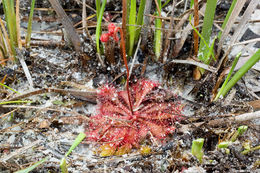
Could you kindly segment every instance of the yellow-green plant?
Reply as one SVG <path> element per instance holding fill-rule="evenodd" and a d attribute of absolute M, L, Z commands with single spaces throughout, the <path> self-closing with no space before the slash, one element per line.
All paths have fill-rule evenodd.
<path fill-rule="evenodd" d="M 260 49 L 258 49 L 248 61 L 238 70 L 230 80 L 231 81 L 228 81 L 230 77 L 233 70 L 230 70 L 229 74 L 226 79 L 226 80 L 222 86 L 215 99 L 215 102 L 220 96 L 224 97 L 228 92 L 237 82 L 239 80 L 243 77 L 245 73 L 255 65 L 260 59 Z M 234 66 L 233 69 L 235 68 L 236 62 L 238 60 L 235 60 L 232 66 Z M 240 55 L 238 53 L 237 57 L 239 58 Z"/>
<path fill-rule="evenodd" d="M 155 29 L 154 44 L 154 49 L 157 61 L 159 59 L 161 51 L 161 46 L 162 36 L 162 32 L 161 27 L 162 29 L 162 23 L 161 19 L 157 18 L 156 20 L 155 18 Z M 162 7 L 161 2 L 161 0 L 157 0 L 159 9 L 157 9 L 156 15 L 159 16 L 160 16 Z"/>
<path fill-rule="evenodd" d="M 101 27 L 101 26 L 104 10 L 105 10 L 106 0 L 105 0 L 102 2 L 102 6 L 100 8 L 100 0 L 96 0 L 96 9 L 97 7 L 96 12 L 97 19 L 96 34 L 96 42 L 97 52 L 100 56 L 101 51 L 100 53 L 100 42 L 99 38 L 100 40 L 101 30 L 102 32 Z"/>
<path fill-rule="evenodd" d="M 210 62 L 210 57 L 206 56 L 208 55 L 210 51 L 207 47 L 209 47 L 206 45 L 210 45 L 210 41 L 213 24 L 215 13 L 216 6 L 217 4 L 217 0 L 207 0 L 206 8 L 203 23 L 201 35 L 204 39 L 204 41 L 200 41 L 200 43 L 198 55 L 198 59 L 199 59 L 206 64 L 209 64 Z M 201 70 L 202 74 L 204 71 L 202 68 Z"/>
<path fill-rule="evenodd" d="M 201 163 L 202 163 L 202 159 L 204 154 L 203 151 L 202 147 L 203 149 L 204 140 L 203 138 L 199 138 L 197 139 L 192 141 L 192 150 L 191 148 L 192 155 L 194 155 L 200 162 Z"/>

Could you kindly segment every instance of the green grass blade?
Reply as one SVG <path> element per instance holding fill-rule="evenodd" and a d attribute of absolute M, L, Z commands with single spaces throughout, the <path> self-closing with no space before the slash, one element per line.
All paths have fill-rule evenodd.
<path fill-rule="evenodd" d="M 232 66 L 229 72 L 227 77 L 224 82 L 222 86 L 214 100 L 215 102 L 222 94 L 222 93 L 228 82 L 230 77 L 231 77 L 232 74 L 239 59 L 241 55 L 241 51 L 240 53 L 238 53 L 234 60 L 234 63 L 233 61 Z"/>
<path fill-rule="evenodd" d="M 99 18 L 100 8 L 100 3 L 101 5 L 100 0 L 96 0 L 96 14 L 97 20 Z"/>
<path fill-rule="evenodd" d="M 8 31 L 9 33 L 11 48 L 13 55 L 16 55 L 15 47 L 19 46 L 18 45 L 16 27 L 16 17 L 14 9 L 14 1 L 12 0 L 3 0 L 4 13 L 6 18 L 7 26 Z"/>
<path fill-rule="evenodd" d="M 21 170 L 14 172 L 17 173 L 28 173 L 39 166 L 40 165 L 45 162 L 48 158 L 48 157 L 45 158 L 37 162 L 31 166 Z"/>
<path fill-rule="evenodd" d="M 190 8 L 192 8 L 194 4 L 194 0 L 191 0 L 190 4 Z"/>
<path fill-rule="evenodd" d="M 32 103 L 32 101 L 24 101 L 18 100 L 16 101 L 8 101 L 0 102 L 0 105 L 10 104 L 17 103 Z"/>
<path fill-rule="evenodd" d="M 0 85 L 18 94 L 21 94 L 19 92 L 4 84 L 0 82 Z"/>
<path fill-rule="evenodd" d="M 202 31 L 202 36 L 205 40 L 205 41 L 209 46 L 211 34 L 212 30 L 214 17 L 215 15 L 215 11 L 217 3 L 217 0 L 207 0 L 206 8 L 205 13 L 205 14 L 203 22 Z M 208 62 L 208 59 L 205 58 L 208 53 L 209 50 L 207 48 L 205 43 L 201 41 L 200 44 L 199 48 L 198 59 L 199 59 L 204 62 Z"/>
<path fill-rule="evenodd" d="M 205 39 L 204 38 L 192 24 L 191 22 L 191 18 L 190 20 L 190 24 L 195 31 L 199 36 L 201 40 L 202 41 L 203 41 L 208 51 L 208 53 L 205 59 L 206 59 L 208 60 L 203 63 L 208 64 L 210 63 L 209 58 L 212 56 L 214 60 L 216 60 L 213 49 L 214 47 L 215 39 L 216 39 L 215 37 L 210 47 L 209 46 Z"/>
<path fill-rule="evenodd" d="M 67 173 L 68 171 L 67 167 L 66 158 L 80 143 L 86 136 L 86 134 L 81 132 L 77 137 L 68 151 L 65 155 L 64 159 L 63 157 L 60 163 L 60 166 L 62 173 Z"/>
<path fill-rule="evenodd" d="M 258 51 L 243 65 L 235 74 L 227 84 L 225 88 L 223 90 L 221 94 L 224 97 L 227 93 L 237 82 L 237 81 L 241 79 L 248 70 L 260 60 L 260 49 L 258 49 Z"/>
<path fill-rule="evenodd" d="M 159 59 L 161 51 L 162 32 L 161 30 L 162 26 L 162 22 L 161 19 L 155 19 L 155 28 L 156 26 L 155 33 L 155 46 L 154 44 L 155 53 L 157 60 Z M 163 9 L 161 7 L 161 0 L 158 0 L 159 10 Z M 159 12 L 157 10 L 157 16 L 159 16 Z"/>
<path fill-rule="evenodd" d="M 29 48 L 30 46 L 31 37 L 32 27 L 33 16 L 35 4 L 35 0 L 32 0 L 31 3 L 30 12 L 28 24 L 27 30 L 26 41 L 26 47 Z"/>
<path fill-rule="evenodd" d="M 65 155 L 66 156 L 68 156 L 77 146 L 78 145 L 79 145 L 82 140 L 86 137 L 86 134 L 81 132 L 77 137 L 72 145 L 69 150 Z"/>
<path fill-rule="evenodd" d="M 136 25 L 135 27 L 136 23 L 136 0 L 131 0 L 130 6 L 129 21 L 128 20 L 129 26 L 128 28 L 129 32 L 129 50 L 128 55 L 131 56 L 132 56 L 134 47 L 135 39 Z"/>
<path fill-rule="evenodd" d="M 135 39 L 135 43 L 136 43 L 138 42 L 141 29 L 141 27 L 143 24 L 143 16 L 145 8 L 146 0 L 141 0 L 140 5 L 138 10 L 137 21 L 136 23 L 137 27 Z"/>
<path fill-rule="evenodd" d="M 98 16 L 96 31 L 96 41 L 97 53 L 100 54 L 100 42 L 99 38 L 100 40 L 101 28 L 101 24 L 104 11 L 105 10 L 106 0 L 104 0 L 102 3 L 102 5 L 99 13 Z"/>
<path fill-rule="evenodd" d="M 235 5 L 237 2 L 237 0 L 233 0 L 229 10 L 226 16 L 221 28 L 224 29 L 228 21 L 231 14 L 234 9 Z M 218 35 L 218 39 L 220 40 L 222 35 L 222 31 L 220 31 Z"/>
<path fill-rule="evenodd" d="M 172 0 L 168 0 L 162 5 L 162 9 L 163 8 L 167 5 L 168 5 L 168 3 Z"/>

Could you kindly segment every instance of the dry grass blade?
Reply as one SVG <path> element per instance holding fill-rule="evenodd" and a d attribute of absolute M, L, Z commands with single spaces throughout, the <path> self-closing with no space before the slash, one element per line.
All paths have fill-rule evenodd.
<path fill-rule="evenodd" d="M 203 63 L 198 62 L 193 60 L 172 60 L 171 62 L 175 63 L 188 64 L 195 65 L 204 69 L 210 71 L 214 73 L 216 73 L 216 68 L 213 67 L 205 64 Z"/>
<path fill-rule="evenodd" d="M 248 23 L 251 16 L 256 7 L 259 2 L 259 0 L 251 0 L 249 4 L 241 19 L 239 24 L 236 28 L 235 32 L 232 36 L 229 44 L 230 46 L 225 50 L 225 54 L 224 55 L 220 61 L 218 66 L 218 70 L 221 67 L 223 62 L 226 57 L 230 52 L 232 48 L 232 45 L 238 40 L 242 37 L 243 33 L 242 35 L 241 33 L 246 30 L 245 29 L 246 24 Z"/>
<path fill-rule="evenodd" d="M 72 43 L 76 51 L 79 52 L 81 51 L 80 40 L 79 36 L 76 31 L 71 20 L 70 19 L 66 14 L 64 10 L 60 4 L 58 0 L 49 0 L 52 6 L 56 12 L 58 16 L 59 17 L 61 22 L 67 33 L 68 37 Z"/>
<path fill-rule="evenodd" d="M 170 16 L 169 30 L 171 31 L 168 31 L 166 36 L 165 45 L 163 52 L 163 63 L 165 63 L 166 62 L 170 47 L 170 39 L 167 39 L 171 37 L 172 37 L 173 33 L 172 28 L 173 30 L 174 25 L 173 27 L 174 23 L 174 19 L 173 18 L 175 9 L 176 1 L 174 1 L 172 5 L 171 18 Z"/>
<path fill-rule="evenodd" d="M 250 3 L 247 8 L 242 17 L 240 21 L 242 21 L 239 24 L 236 28 L 235 32 L 231 38 L 231 44 L 233 44 L 242 37 L 243 34 L 241 34 L 245 29 L 246 24 L 248 23 L 253 12 L 257 6 L 259 2 L 259 0 L 251 0 Z"/>
<path fill-rule="evenodd" d="M 143 47 L 147 44 L 147 40 L 148 36 L 147 35 L 148 31 L 148 27 L 147 26 L 149 25 L 150 21 L 150 17 L 146 15 L 149 14 L 150 14 L 152 1 L 150 0 L 146 0 L 144 15 L 144 19 L 143 24 L 144 27 L 142 29 L 142 40 L 141 47 Z"/>
<path fill-rule="evenodd" d="M 177 41 L 174 48 L 173 55 L 173 56 L 177 56 L 182 48 L 190 32 L 191 29 L 192 31 L 192 27 L 189 23 L 185 28 L 183 32 L 180 33 L 181 37 L 178 41 L 177 39 Z M 204 14 L 205 13 L 206 5 L 205 3 L 200 10 L 200 13 Z M 187 15 L 183 16 L 183 21 L 181 20 L 180 22 L 184 22 L 188 19 L 189 15 L 190 14 L 185 14 Z M 176 30 L 177 28 L 178 27 L 179 27 L 177 24 Z"/>
<path fill-rule="evenodd" d="M 254 38 L 256 39 L 252 39 L 241 42 L 234 43 L 232 46 L 242 45 L 251 43 L 258 42 L 260 41 L 260 38 Z"/>
<path fill-rule="evenodd" d="M 238 17 L 239 14 L 246 1 L 247 0 L 239 0 L 239 2 L 237 2 L 235 6 L 233 11 L 232 12 L 224 30 L 222 33 L 222 35 L 218 45 L 217 56 L 218 57 L 219 55 L 224 42 L 228 35 L 232 27 L 233 27 L 237 17 Z"/>

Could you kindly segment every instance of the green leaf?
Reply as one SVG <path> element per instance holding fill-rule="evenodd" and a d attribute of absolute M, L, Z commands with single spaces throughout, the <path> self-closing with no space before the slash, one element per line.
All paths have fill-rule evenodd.
<path fill-rule="evenodd" d="M 233 61 L 232 66 L 227 77 L 224 82 L 222 86 L 214 100 L 215 102 L 222 94 L 223 96 L 223 92 L 229 80 L 229 79 L 231 76 L 240 57 L 241 55 L 241 53 L 242 52 L 238 53 L 234 60 L 234 63 Z"/>
<path fill-rule="evenodd" d="M 230 141 L 226 141 L 228 142 L 222 142 L 218 144 L 218 148 L 226 148 L 233 143 Z"/>
<path fill-rule="evenodd" d="M 17 173 L 28 173 L 43 163 L 49 158 L 47 157 L 37 162 L 31 166 L 21 170 L 14 172 Z"/>
<path fill-rule="evenodd" d="M 203 148 L 204 140 L 203 138 L 199 138 L 195 140 L 193 140 L 192 145 L 192 151 L 191 149 L 192 155 L 194 155 L 200 162 L 201 164 L 202 160 L 204 154 L 202 148 Z"/>
<path fill-rule="evenodd" d="M 129 25 L 128 29 L 129 31 L 129 56 L 132 56 L 134 47 L 135 39 L 136 25 L 135 27 L 136 23 L 136 0 L 131 0 L 130 10 L 129 19 Z"/>
<path fill-rule="evenodd" d="M 63 157 L 60 164 L 61 172 L 64 173 L 68 173 L 67 165 L 65 156 L 64 159 Z"/>
<path fill-rule="evenodd" d="M 99 42 L 100 44 L 99 38 L 100 40 L 101 28 L 101 24 L 104 11 L 105 10 L 106 0 L 104 0 L 102 3 L 102 4 L 98 17 L 96 29 L 96 41 L 97 53 L 100 54 L 100 46 Z"/>
<path fill-rule="evenodd" d="M 210 39 L 213 25 L 215 13 L 216 6 L 217 4 L 217 0 L 207 0 L 206 8 L 205 13 L 204 19 L 203 21 L 202 32 L 201 34 L 202 36 L 205 40 L 206 44 L 202 41 L 201 40 L 199 48 L 198 59 L 199 59 L 205 63 L 206 62 L 208 62 L 208 59 L 206 59 L 206 55 L 207 55 L 209 50 L 208 50 L 206 45 L 210 43 Z"/>
<path fill-rule="evenodd" d="M 248 70 L 252 68 L 252 66 L 256 64 L 260 59 L 260 49 L 258 49 L 258 51 L 243 65 L 235 74 L 227 84 L 221 94 L 224 97 L 227 93 L 237 82 L 237 81 L 241 79 Z"/>
<path fill-rule="evenodd" d="M 69 150 L 66 154 L 65 156 L 68 156 L 80 143 L 86 136 L 86 134 L 81 132 L 77 137 L 72 145 Z"/>
<path fill-rule="evenodd" d="M 31 35 L 32 29 L 32 25 L 33 15 L 35 4 L 35 0 L 32 0 L 31 3 L 30 12 L 29 17 L 27 30 L 26 41 L 26 46 L 27 48 L 30 47 Z"/>
<path fill-rule="evenodd" d="M 162 23 L 161 19 L 157 19 L 159 18 L 155 19 L 155 35 L 154 39 L 155 45 L 154 44 L 155 53 L 157 60 L 159 59 L 161 52 L 161 47 L 162 37 L 162 33 L 161 29 L 162 27 Z M 161 9 L 161 0 L 158 0 L 159 9 L 161 12 L 162 7 Z M 157 10 L 157 16 L 159 16 L 159 12 Z"/>
<path fill-rule="evenodd" d="M 32 103 L 32 101 L 24 101 L 18 100 L 16 101 L 8 101 L 0 102 L 0 105 L 10 104 L 17 103 Z"/>

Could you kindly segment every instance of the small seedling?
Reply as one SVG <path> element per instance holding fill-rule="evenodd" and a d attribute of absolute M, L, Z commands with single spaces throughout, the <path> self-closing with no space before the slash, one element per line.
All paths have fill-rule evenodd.
<path fill-rule="evenodd" d="M 252 152 L 256 150 L 260 150 L 260 145 L 257 146 L 252 148 L 249 146 L 249 148 L 247 148 L 243 151 L 242 152 L 243 155 L 245 155 L 249 153 L 250 152 Z"/>
<path fill-rule="evenodd" d="M 225 142 L 227 141 L 223 142 L 222 142 L 218 144 L 218 148 L 226 148 L 233 143 L 230 141 Z"/>
<path fill-rule="evenodd" d="M 77 137 L 72 145 L 68 151 L 65 155 L 65 157 L 63 157 L 60 163 L 60 166 L 62 173 L 67 173 L 68 171 L 67 169 L 66 158 L 80 143 L 86 136 L 85 133 L 80 133 Z"/>
<path fill-rule="evenodd" d="M 231 137 L 231 141 L 234 142 L 235 142 L 238 137 L 239 136 L 243 134 L 248 128 L 248 126 L 240 126 L 233 136 Z"/>
<path fill-rule="evenodd" d="M 218 148 L 226 148 L 232 144 L 234 142 L 235 142 L 239 135 L 242 135 L 248 128 L 248 126 L 240 126 L 233 136 L 231 138 L 229 141 L 225 141 L 218 144 Z"/>
<path fill-rule="evenodd" d="M 192 150 L 191 148 L 192 155 L 193 155 L 198 159 L 200 163 L 202 163 L 202 159 L 204 154 L 202 149 L 203 147 L 204 142 L 204 138 L 198 138 L 200 139 L 193 140 L 192 145 Z"/>

